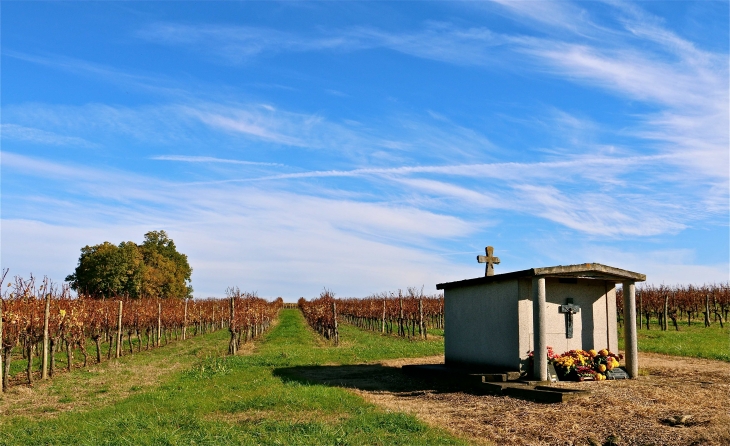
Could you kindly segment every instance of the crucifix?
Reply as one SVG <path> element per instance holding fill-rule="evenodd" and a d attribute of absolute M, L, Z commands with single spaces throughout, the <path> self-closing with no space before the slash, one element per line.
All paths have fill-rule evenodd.
<path fill-rule="evenodd" d="M 485 276 L 494 276 L 494 264 L 499 264 L 501 260 L 497 257 L 493 257 L 493 247 L 488 245 L 485 249 L 486 252 L 486 256 L 478 255 L 476 260 L 480 263 L 486 263 Z"/>
<path fill-rule="evenodd" d="M 566 326 L 567 324 L 566 333 L 566 338 L 570 339 L 573 338 L 573 315 L 580 311 L 580 306 L 573 304 L 573 299 L 571 298 L 566 299 L 566 304 L 559 307 L 559 311 L 566 314 Z"/>

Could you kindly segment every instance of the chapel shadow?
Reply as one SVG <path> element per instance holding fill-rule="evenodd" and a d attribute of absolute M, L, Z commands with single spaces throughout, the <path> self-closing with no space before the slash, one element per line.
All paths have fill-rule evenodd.
<path fill-rule="evenodd" d="M 360 364 L 356 365 L 299 366 L 275 369 L 273 374 L 286 382 L 294 382 L 312 385 L 323 385 L 369 391 L 382 391 L 391 392 L 404 397 L 419 395 L 425 392 L 434 393 L 449 393 L 462 392 L 477 395 L 485 394 L 485 389 L 461 380 L 438 377 L 427 377 L 415 376 L 405 372 L 399 367 L 391 367 L 380 364 Z"/>

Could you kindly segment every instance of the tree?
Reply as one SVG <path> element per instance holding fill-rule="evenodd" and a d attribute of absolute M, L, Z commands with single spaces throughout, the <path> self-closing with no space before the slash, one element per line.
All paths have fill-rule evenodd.
<path fill-rule="evenodd" d="M 167 235 L 165 231 L 152 231 L 145 234 L 145 240 L 140 247 L 147 268 L 145 279 L 145 290 L 147 294 L 162 297 L 190 297 L 193 290 L 189 283 L 193 269 L 189 265 L 186 255 L 178 252 L 174 243 Z"/>
<path fill-rule="evenodd" d="M 118 247 L 109 242 L 91 246 L 86 246 L 81 249 L 81 254 L 78 265 L 74 273 L 65 278 L 75 291 L 87 293 L 94 297 L 117 295 L 127 295 L 131 297 L 138 297 L 142 289 L 142 284 L 145 268 L 142 256 L 134 242 L 122 242 Z"/>
<path fill-rule="evenodd" d="M 192 296 L 192 288 L 189 283 L 193 269 L 188 265 L 187 256 L 178 252 L 174 243 L 164 231 L 153 231 L 145 234 L 145 240 L 141 246 L 131 242 L 122 242 L 117 246 L 109 242 L 82 248 L 78 265 L 74 273 L 65 278 L 76 292 L 82 292 L 98 298 L 106 296 L 123 295 L 136 298 L 142 295 L 165 298 L 172 297 L 184 298 Z"/>

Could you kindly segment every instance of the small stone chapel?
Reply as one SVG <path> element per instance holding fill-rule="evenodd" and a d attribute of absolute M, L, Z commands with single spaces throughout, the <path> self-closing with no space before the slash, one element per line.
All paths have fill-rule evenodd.
<path fill-rule="evenodd" d="M 646 275 L 596 263 L 537 268 L 494 275 L 494 264 L 499 264 L 499 259 L 493 255 L 493 247 L 486 247 L 486 256 L 478 256 L 477 261 L 486 264 L 485 277 L 438 284 L 437 289 L 444 290 L 445 308 L 445 357 L 447 366 L 468 366 L 513 371 L 529 372 L 538 381 L 548 381 L 547 358 L 547 346 L 552 347 L 557 354 L 574 349 L 607 349 L 618 353 L 618 340 L 616 298 L 616 283 L 622 283 L 624 291 L 624 319 L 630 321 L 635 320 L 635 282 L 646 281 Z M 625 354 L 626 370 L 631 378 L 638 376 L 636 325 L 629 323 L 624 325 L 626 344 Z M 535 360 L 532 371 L 528 369 L 530 351 L 534 351 Z"/>

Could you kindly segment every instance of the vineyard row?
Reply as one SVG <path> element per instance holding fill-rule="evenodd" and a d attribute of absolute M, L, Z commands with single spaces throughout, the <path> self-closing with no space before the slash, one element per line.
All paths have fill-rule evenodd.
<path fill-rule="evenodd" d="M 281 298 L 270 302 L 247 293 L 242 293 L 236 288 L 228 288 L 227 299 L 177 299 L 139 298 L 133 299 L 122 297 L 99 299 L 83 295 L 73 296 L 67 286 L 59 286 L 46 279 L 39 283 L 32 277 L 26 280 L 16 276 L 0 297 L 0 368 L 2 390 L 6 391 L 10 382 L 11 364 L 17 355 L 28 361 L 25 372 L 28 384 L 32 385 L 35 372 L 32 360 L 39 357 L 38 373 L 41 379 L 51 378 L 57 371 L 55 352 L 65 352 L 67 371 L 72 369 L 76 350 L 83 354 L 83 368 L 89 364 L 88 342 L 94 342 L 97 364 L 106 356 L 107 360 L 129 354 L 140 351 L 165 345 L 173 339 L 178 340 L 227 328 L 230 332 L 229 352 L 235 354 L 240 344 L 261 335 L 272 324 L 284 302 Z M 5 284 L 6 270 L 1 279 Z"/>
<path fill-rule="evenodd" d="M 404 293 L 401 289 L 396 292 L 375 294 L 365 298 L 334 298 L 334 294 L 328 291 L 323 292 L 318 298 L 308 301 L 302 297 L 299 301 L 298 305 L 310 326 L 327 339 L 334 339 L 337 344 L 339 337 L 337 324 L 339 316 L 345 321 L 360 328 L 388 334 L 396 334 L 401 337 L 416 338 L 427 338 L 427 328 L 444 328 L 444 301 L 442 295 L 427 296 L 415 288 L 410 288 Z"/>
<path fill-rule="evenodd" d="M 637 322 L 639 328 L 651 329 L 650 321 L 655 317 L 659 330 L 668 330 L 670 321 L 675 329 L 679 331 L 679 321 L 686 320 L 689 327 L 693 320 L 701 320 L 705 327 L 709 327 L 713 322 L 718 322 L 723 328 L 730 312 L 730 282 L 700 286 L 689 285 L 667 286 L 653 286 L 649 285 L 636 287 Z M 622 290 L 618 289 L 616 295 L 619 323 L 623 325 L 623 299 Z"/>

